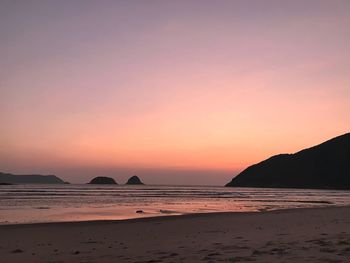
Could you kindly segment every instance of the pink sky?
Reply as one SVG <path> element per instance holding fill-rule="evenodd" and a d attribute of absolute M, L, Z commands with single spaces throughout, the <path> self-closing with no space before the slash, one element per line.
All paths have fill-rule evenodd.
<path fill-rule="evenodd" d="M 245 167 L 275 154 L 297 151 L 349 131 L 350 117 L 350 1 L 201 1 L 76 1 L 69 3 L 65 1 L 1 1 L 0 6 L 0 86 L 1 104 L 0 171 L 18 173 L 52 173 L 72 182 L 84 182 L 96 175 L 110 175 L 121 181 L 135 173 L 150 183 L 171 184 L 224 184 Z"/>

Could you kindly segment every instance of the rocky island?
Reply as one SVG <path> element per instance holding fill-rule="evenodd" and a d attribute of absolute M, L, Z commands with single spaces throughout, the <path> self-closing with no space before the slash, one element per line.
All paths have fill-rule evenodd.
<path fill-rule="evenodd" d="M 134 175 L 135 176 L 130 177 L 126 183 L 126 185 L 144 185 L 144 184 L 140 179 L 138 176 Z"/>
<path fill-rule="evenodd" d="M 90 184 L 112 184 L 117 185 L 116 181 L 112 178 L 108 177 L 104 177 L 100 176 L 102 177 L 96 177 L 92 179 L 89 183 Z"/>

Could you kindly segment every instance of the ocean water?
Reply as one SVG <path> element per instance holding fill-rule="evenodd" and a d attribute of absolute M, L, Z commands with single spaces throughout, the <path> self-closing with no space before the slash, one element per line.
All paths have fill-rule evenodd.
<path fill-rule="evenodd" d="M 224 212 L 238 212 L 261 211 L 291 208 L 350 205 L 350 191 L 326 190 L 280 189 L 233 188 L 201 186 L 131 186 L 89 185 L 12 185 L 10 186 L 0 186 L 0 224 L 34 223 L 43 222 L 78 221 L 93 220 L 116 220 L 145 217 L 176 215 L 195 213 Z M 142 209 L 142 213 L 136 212 Z"/>

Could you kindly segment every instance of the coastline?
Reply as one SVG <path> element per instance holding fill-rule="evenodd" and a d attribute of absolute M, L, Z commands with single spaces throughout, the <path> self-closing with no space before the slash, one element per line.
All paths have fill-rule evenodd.
<path fill-rule="evenodd" d="M 350 206 L 324 207 L 287 209 L 259 212 L 225 212 L 177 215 L 121 220 L 113 220 L 22 224 L 0 225 L 0 255 L 4 262 L 133 262 L 243 262 L 251 261 L 262 262 L 313 262 L 346 262 L 350 257 Z"/>
<path fill-rule="evenodd" d="M 47 189 L 40 185 L 30 185 L 28 186 L 14 186 L 1 188 L 0 195 L 0 225 L 41 223 L 46 222 L 60 222 L 102 220 L 123 220 L 134 218 L 190 214 L 195 213 L 214 213 L 227 211 L 236 212 L 245 212 L 307 207 L 350 205 L 350 192 L 344 191 L 314 190 L 312 191 L 288 189 L 270 189 L 240 188 L 234 189 L 227 187 L 188 187 L 168 186 L 156 187 L 152 186 L 136 187 L 131 186 L 123 187 L 104 187 L 69 185 L 71 186 L 53 186 Z"/>
<path fill-rule="evenodd" d="M 39 226 L 54 225 L 52 226 L 77 225 L 83 225 L 88 224 L 95 225 L 100 223 L 103 224 L 130 223 L 147 222 L 151 222 L 161 220 L 174 220 L 184 218 L 195 218 L 199 217 L 201 218 L 210 217 L 218 215 L 230 215 L 257 214 L 266 214 L 264 213 L 272 214 L 281 212 L 285 212 L 299 210 L 307 210 L 341 208 L 349 208 L 350 210 L 350 205 L 327 205 L 329 206 L 306 207 L 284 208 L 274 209 L 270 210 L 256 211 L 240 211 L 208 212 L 198 213 L 170 214 L 166 214 L 154 216 L 149 216 L 136 218 L 118 219 L 108 219 L 88 220 L 66 221 L 61 221 L 24 223 L 16 223 L 0 224 L 0 231 L 2 227 L 14 227 L 20 226 L 22 227 Z"/>

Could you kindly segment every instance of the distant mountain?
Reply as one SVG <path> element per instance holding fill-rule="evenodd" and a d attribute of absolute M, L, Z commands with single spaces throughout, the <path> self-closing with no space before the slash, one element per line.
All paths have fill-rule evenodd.
<path fill-rule="evenodd" d="M 126 184 L 129 185 L 143 185 L 143 184 L 139 177 L 135 175 L 131 177 L 130 177 L 127 182 Z"/>
<path fill-rule="evenodd" d="M 35 175 L 37 174 L 31 175 L 16 175 L 8 173 L 4 173 L 0 172 L 0 183 L 15 184 L 62 184 L 65 182 L 64 181 L 54 175 Z"/>
<path fill-rule="evenodd" d="M 100 176 L 102 177 L 96 177 L 92 179 L 89 183 L 90 184 L 115 184 L 115 185 L 117 184 L 113 178 L 108 177 L 104 177 Z"/>
<path fill-rule="evenodd" d="M 255 164 L 247 168 L 229 182 L 226 186 L 237 187 L 260 187 L 283 188 L 298 188 L 327 189 L 350 189 L 350 133 L 348 133 L 334 138 L 319 145 L 301 151 L 294 154 L 282 154 L 274 156 L 257 164 Z"/>

